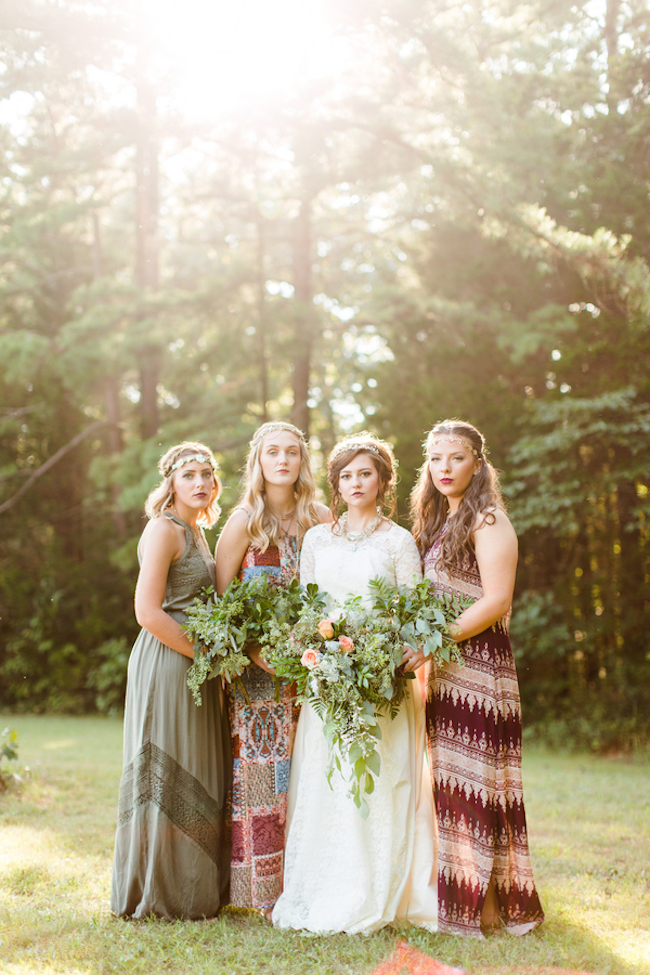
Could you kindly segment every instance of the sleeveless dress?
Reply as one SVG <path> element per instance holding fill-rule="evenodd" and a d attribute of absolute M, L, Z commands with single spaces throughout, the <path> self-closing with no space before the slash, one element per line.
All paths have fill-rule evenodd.
<path fill-rule="evenodd" d="M 279 683 L 279 698 L 276 702 L 276 678 L 251 662 L 242 678 L 250 703 L 245 698 L 239 684 L 232 684 L 228 690 L 233 759 L 232 846 L 230 902 L 234 907 L 262 909 L 273 907 L 282 890 L 283 878 L 287 792 L 294 737 L 299 711 L 296 701 L 295 686 Z M 269 546 L 264 553 L 249 545 L 238 576 L 245 581 L 265 573 L 278 585 L 288 585 L 297 574 L 298 544 L 296 536 L 286 536 L 281 546 Z"/>
<path fill-rule="evenodd" d="M 202 688 L 203 704 L 197 708 L 185 679 L 192 660 L 162 643 L 142 628 L 129 659 L 124 728 L 124 765 L 120 786 L 117 829 L 112 884 L 111 909 L 115 914 L 139 918 L 151 915 L 169 918 L 212 918 L 228 900 L 230 841 L 228 825 L 231 778 L 231 748 L 225 703 L 220 681 L 212 679 Z M 186 609 L 205 586 L 215 585 L 214 566 L 204 536 L 172 514 L 165 515 L 185 529 L 186 546 L 182 557 L 170 566 L 162 609 L 182 624 Z"/>
<path fill-rule="evenodd" d="M 380 718 L 382 737 L 378 744 L 382 767 L 372 794 L 368 796 L 369 816 L 364 820 L 348 794 L 349 784 L 336 770 L 327 782 L 328 745 L 321 720 L 310 703 L 303 704 L 298 725 L 290 782 L 284 890 L 273 911 L 273 926 L 322 933 L 346 932 L 368 934 L 400 918 L 435 931 L 437 927 L 437 901 L 435 880 L 433 803 L 426 765 L 424 712 L 417 680 L 410 681 L 408 695 L 394 720 L 388 716 Z M 412 536 L 394 523 L 388 531 L 354 541 L 332 533 L 330 525 L 322 524 L 306 532 L 301 555 L 301 583 L 316 583 L 327 595 L 327 615 L 335 618 L 348 595 L 366 595 L 369 580 L 380 575 L 393 585 L 411 584 L 421 577 L 420 558 Z"/>
<path fill-rule="evenodd" d="M 542 922 L 544 915 L 535 886 L 529 853 L 521 774 L 522 721 L 516 669 L 508 634 L 508 615 L 487 629 L 458 645 L 465 664 L 431 665 L 428 681 L 426 712 L 430 767 L 438 820 L 438 878 L 439 928 L 440 932 L 481 937 L 480 918 L 490 877 L 494 871 L 500 917 L 508 932 L 522 935 Z M 439 573 L 435 566 L 447 525 L 424 557 L 424 571 L 435 591 L 462 594 L 477 600 L 483 593 L 478 565 L 473 552 L 468 553 L 460 571 Z"/>

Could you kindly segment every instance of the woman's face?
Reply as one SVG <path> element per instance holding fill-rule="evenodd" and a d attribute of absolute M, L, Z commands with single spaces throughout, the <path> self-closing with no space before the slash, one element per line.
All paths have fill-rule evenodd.
<path fill-rule="evenodd" d="M 380 477 L 374 462 L 367 453 L 358 453 L 349 464 L 340 470 L 338 488 L 342 499 L 349 508 L 371 506 L 375 506 L 380 486 Z"/>
<path fill-rule="evenodd" d="M 193 461 L 176 470 L 172 477 L 172 487 L 174 494 L 174 503 L 177 509 L 185 507 L 193 511 L 200 511 L 209 505 L 214 496 L 216 485 L 213 469 L 209 464 Z"/>
<path fill-rule="evenodd" d="M 458 504 L 466 492 L 474 475 L 482 467 L 482 461 L 475 458 L 469 446 L 464 445 L 457 439 L 448 439 L 442 434 L 429 444 L 429 472 L 435 488 L 448 499 L 452 508 Z"/>
<path fill-rule="evenodd" d="M 266 483 L 271 485 L 284 486 L 294 485 L 298 479 L 300 473 L 301 461 L 300 443 L 297 437 L 290 431 L 272 431 L 265 435 L 261 445 L 259 458 L 263 476 Z"/>

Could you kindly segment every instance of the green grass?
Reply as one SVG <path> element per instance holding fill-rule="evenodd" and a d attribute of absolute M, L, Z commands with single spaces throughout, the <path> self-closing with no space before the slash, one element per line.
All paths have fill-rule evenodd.
<path fill-rule="evenodd" d="M 465 969 L 473 975 L 531 973 L 537 968 L 568 968 L 604 975 L 647 975 L 650 971 L 650 765 L 643 761 L 554 754 L 530 747 L 525 756 L 524 777 L 531 845 L 538 888 L 548 917 L 544 926 L 522 939 L 501 936 L 482 942 L 390 928 L 372 936 L 315 938 L 275 931 L 258 918 L 243 912 L 227 912 L 212 922 L 126 922 L 112 917 L 108 905 L 117 791 L 121 765 L 121 722 L 107 718 L 4 717 L 0 723 L 17 729 L 20 762 L 34 769 L 22 795 L 0 795 L 0 974 L 5 975 L 111 975 L 115 973 L 201 975 L 367 975 L 390 954 L 401 936 L 434 958 Z"/>

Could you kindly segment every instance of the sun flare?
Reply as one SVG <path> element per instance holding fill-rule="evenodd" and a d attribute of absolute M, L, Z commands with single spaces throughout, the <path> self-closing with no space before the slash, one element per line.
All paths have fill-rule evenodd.
<path fill-rule="evenodd" d="M 252 105 L 267 103 L 296 89 L 302 82 L 336 73 L 345 61 L 345 46 L 342 39 L 336 37 L 328 20 L 323 0 L 240 0 L 233 2 L 202 0 L 142 0 L 146 29 L 154 56 L 162 65 L 172 68 L 175 79 L 174 100 L 186 115 L 196 118 L 210 118 Z"/>

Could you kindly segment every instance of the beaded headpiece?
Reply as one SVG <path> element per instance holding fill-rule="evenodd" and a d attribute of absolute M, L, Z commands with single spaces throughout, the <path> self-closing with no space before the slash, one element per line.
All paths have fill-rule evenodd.
<path fill-rule="evenodd" d="M 477 450 L 467 441 L 463 439 L 449 435 L 443 434 L 435 439 L 429 440 L 430 444 L 436 444 L 443 441 L 460 444 L 466 448 L 474 455 L 476 459 L 480 459 Z"/>
<path fill-rule="evenodd" d="M 183 457 L 178 460 L 166 471 L 164 476 L 168 477 L 176 470 L 189 463 L 195 462 L 203 464 L 209 464 L 213 471 L 218 471 L 218 464 L 213 458 L 204 454 L 198 453 Z"/>
<path fill-rule="evenodd" d="M 305 443 L 305 438 L 303 432 L 301 431 L 292 424 L 281 421 L 274 421 L 262 425 L 256 432 L 253 438 L 250 442 L 251 446 L 259 444 L 262 438 L 269 433 L 278 431 L 289 432 Z"/>
<path fill-rule="evenodd" d="M 380 457 L 380 451 L 377 446 L 371 443 L 363 441 L 342 441 L 334 447 L 329 459 L 331 461 L 343 453 L 355 450 L 360 450 L 373 453 Z"/>

